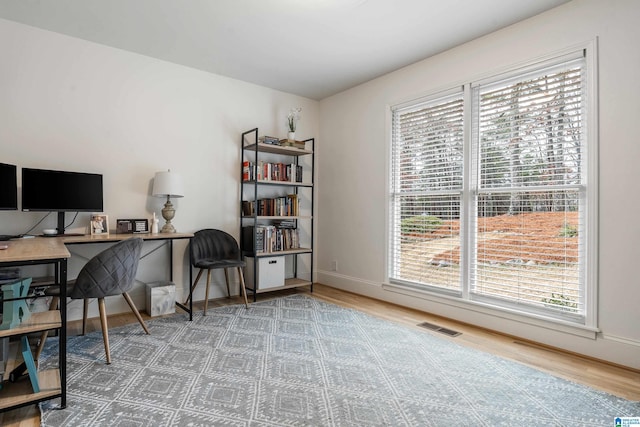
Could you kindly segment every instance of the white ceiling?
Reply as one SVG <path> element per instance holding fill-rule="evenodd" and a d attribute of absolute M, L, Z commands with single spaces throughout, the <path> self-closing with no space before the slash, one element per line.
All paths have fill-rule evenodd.
<path fill-rule="evenodd" d="M 569 0 L 54 0 L 0 0 L 0 17 L 79 38 L 318 100 L 563 4 Z"/>

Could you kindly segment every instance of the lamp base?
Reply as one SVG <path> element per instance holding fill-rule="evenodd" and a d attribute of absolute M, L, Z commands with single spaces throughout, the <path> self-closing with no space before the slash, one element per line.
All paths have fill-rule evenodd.
<path fill-rule="evenodd" d="M 169 196 L 168 197 L 164 207 L 161 211 L 162 215 L 166 222 L 162 228 L 160 233 L 176 233 L 175 227 L 171 224 L 171 220 L 175 217 L 175 210 Z"/>
<path fill-rule="evenodd" d="M 160 231 L 162 233 L 176 233 L 176 230 L 174 226 L 169 222 L 167 222 L 162 228 Z"/>

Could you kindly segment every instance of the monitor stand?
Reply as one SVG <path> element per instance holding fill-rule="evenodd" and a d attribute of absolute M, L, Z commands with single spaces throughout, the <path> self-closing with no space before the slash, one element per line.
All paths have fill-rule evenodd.
<path fill-rule="evenodd" d="M 59 236 L 84 236 L 84 234 L 82 233 L 65 233 L 65 212 L 63 211 L 59 211 L 58 213 L 57 224 L 57 234 L 53 235 L 51 235 L 52 237 Z"/>
<path fill-rule="evenodd" d="M 57 235 L 64 235 L 65 227 L 64 222 L 65 224 L 65 213 L 64 211 L 60 211 L 58 212 L 57 225 Z"/>

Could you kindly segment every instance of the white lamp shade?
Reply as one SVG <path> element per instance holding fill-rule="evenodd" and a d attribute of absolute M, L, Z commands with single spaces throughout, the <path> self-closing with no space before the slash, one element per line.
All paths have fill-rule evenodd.
<path fill-rule="evenodd" d="M 183 183 L 182 178 L 179 174 L 168 171 L 163 172 L 157 172 L 155 175 L 153 187 L 153 195 L 159 197 L 170 197 L 174 198 L 183 197 Z"/>

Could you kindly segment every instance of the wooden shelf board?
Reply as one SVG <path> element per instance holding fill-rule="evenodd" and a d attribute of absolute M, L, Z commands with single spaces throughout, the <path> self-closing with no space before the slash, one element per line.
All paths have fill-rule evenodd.
<path fill-rule="evenodd" d="M 0 392 L 0 409 L 8 408 L 59 396 L 61 395 L 60 373 L 58 368 L 38 372 L 38 378 L 41 392 L 34 393 L 30 382 L 28 378 L 22 378 L 14 383 L 7 381 L 3 382 Z"/>
<path fill-rule="evenodd" d="M 301 254 L 310 253 L 313 251 L 308 248 L 301 248 L 295 249 L 280 251 L 270 252 L 261 252 L 253 254 L 256 258 L 276 256 L 282 256 L 286 255 Z M 246 256 L 251 256 L 250 254 Z"/>
<path fill-rule="evenodd" d="M 259 289 L 255 292 L 259 294 L 263 293 L 281 290 L 303 286 L 308 285 L 312 285 L 312 282 L 307 280 L 296 278 L 285 279 L 285 285 L 280 287 L 276 287 L 264 289 Z"/>
<path fill-rule="evenodd" d="M 46 286 L 52 286 L 56 285 L 54 276 L 45 276 L 43 277 L 34 277 L 30 286 L 31 288 L 35 287 Z"/>
<path fill-rule="evenodd" d="M 258 151 L 262 152 L 278 154 L 293 156 L 299 156 L 311 154 L 314 152 L 306 149 L 301 149 L 293 147 L 261 143 L 257 143 Z M 246 150 L 251 151 L 256 149 L 256 145 L 257 144 L 253 143 L 242 147 Z"/>
<path fill-rule="evenodd" d="M 310 216 L 255 216 L 257 217 L 249 216 L 244 216 L 241 218 L 246 219 L 255 219 L 253 218 L 260 220 L 304 220 L 311 219 L 314 217 Z"/>
<path fill-rule="evenodd" d="M 61 321 L 60 312 L 57 310 L 46 310 L 48 311 L 32 313 L 30 317 L 24 322 L 14 328 L 5 330 L 0 330 L 0 338 L 25 334 L 59 328 L 61 327 Z"/>

